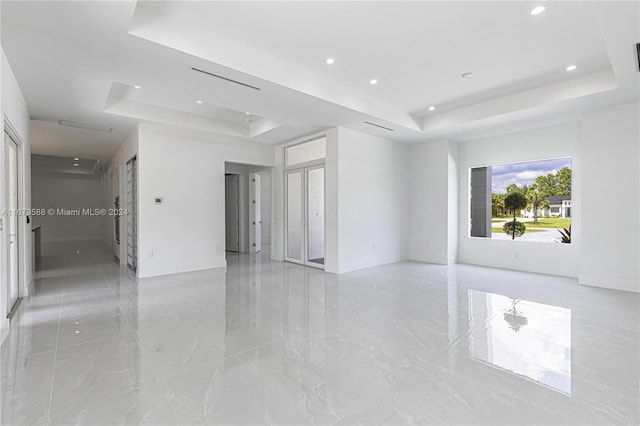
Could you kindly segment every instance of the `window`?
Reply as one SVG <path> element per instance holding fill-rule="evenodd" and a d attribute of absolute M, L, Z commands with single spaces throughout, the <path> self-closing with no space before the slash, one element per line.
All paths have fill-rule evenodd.
<path fill-rule="evenodd" d="M 285 148 L 285 166 L 288 166 L 305 163 L 326 158 L 326 137 L 321 137 L 321 138 L 295 145 L 290 146 Z"/>
<path fill-rule="evenodd" d="M 571 242 L 571 195 L 572 159 L 564 158 L 470 168 L 470 236 L 504 240 L 519 240 L 535 242 Z"/>

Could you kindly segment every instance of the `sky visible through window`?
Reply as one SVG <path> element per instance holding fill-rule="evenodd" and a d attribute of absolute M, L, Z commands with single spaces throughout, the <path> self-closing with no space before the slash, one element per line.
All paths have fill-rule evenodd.
<path fill-rule="evenodd" d="M 519 163 L 515 163 L 504 165 L 492 166 L 492 193 L 506 193 L 506 189 L 510 184 L 514 183 L 521 187 L 525 185 L 531 185 L 537 177 L 556 172 L 565 167 L 571 168 L 571 158 L 560 158 L 558 159 L 547 160 Z"/>

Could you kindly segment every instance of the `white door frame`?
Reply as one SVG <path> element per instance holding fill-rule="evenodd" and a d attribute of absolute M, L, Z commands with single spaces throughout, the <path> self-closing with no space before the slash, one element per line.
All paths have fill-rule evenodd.
<path fill-rule="evenodd" d="M 24 143 L 18 133 L 5 116 L 4 121 L 4 130 L 2 146 L 2 180 L 5 181 L 2 193 L 4 198 L 2 202 L 6 210 L 10 207 L 5 203 L 9 198 L 9 183 L 6 175 L 8 170 L 8 162 L 7 153 L 9 148 L 8 143 L 15 145 L 16 152 L 17 200 L 17 210 L 24 209 L 26 205 L 25 186 L 26 171 L 24 155 Z M 31 238 L 30 225 L 27 225 L 26 215 L 17 215 L 16 220 L 17 234 L 16 238 L 17 248 L 17 299 L 28 295 L 26 277 L 31 264 L 28 260 L 31 255 L 31 250 L 27 243 L 27 231 L 29 239 Z M 2 245 L 0 266 L 4 266 L 2 279 L 7 283 L 6 294 L 6 302 L 3 308 L 5 316 L 9 315 L 17 300 L 12 304 L 9 299 L 10 283 L 10 253 L 8 216 L 0 218 L 2 222 Z M 5 133 L 10 140 L 6 143 Z"/>
<path fill-rule="evenodd" d="M 252 253 L 260 252 L 262 243 L 261 238 L 262 227 L 261 208 L 261 176 L 255 172 L 249 173 L 249 222 L 249 252 Z"/>
<path fill-rule="evenodd" d="M 303 191 L 304 203 L 304 254 L 305 265 L 324 270 L 325 265 L 309 261 L 309 226 L 308 183 L 308 173 L 313 170 L 324 169 L 323 176 L 324 180 L 323 187 L 323 208 L 324 212 L 323 216 L 325 222 L 324 225 L 324 234 L 323 238 L 324 244 L 323 253 L 326 261 L 326 168 L 324 163 L 306 167 L 304 169 Z"/>
<path fill-rule="evenodd" d="M 305 242 L 305 236 L 304 215 L 305 211 L 304 204 L 304 168 L 297 168 L 284 171 L 284 204 L 283 208 L 284 214 L 284 260 L 290 262 L 300 264 L 304 264 L 305 262 L 304 248 Z M 301 208 L 301 218 L 302 225 L 301 229 L 302 239 L 302 248 L 301 259 L 292 258 L 288 256 L 289 250 L 288 238 L 289 232 L 289 221 L 288 198 L 289 185 L 288 174 L 300 173 L 301 177 L 301 195 L 303 204 Z"/>
<path fill-rule="evenodd" d="M 229 251 L 237 253 L 241 252 L 241 244 L 240 220 L 241 222 L 240 205 L 241 200 L 240 197 L 240 173 L 232 171 L 228 172 L 225 172 L 225 204 L 224 208 L 225 216 L 225 251 Z M 236 212 L 237 218 L 236 223 L 237 245 L 236 250 L 229 249 L 228 245 L 227 224 L 227 220 L 228 218 L 226 214 L 227 207 L 227 193 L 226 180 L 228 176 L 235 176 L 236 204 Z"/>
<path fill-rule="evenodd" d="M 284 260 L 290 262 L 304 265 L 324 270 L 326 265 L 313 262 L 309 262 L 308 255 L 308 212 L 307 173 L 312 170 L 323 168 L 325 169 L 325 186 L 324 184 L 325 200 L 324 206 L 325 214 L 325 263 L 326 261 L 326 168 L 324 159 L 317 161 L 299 164 L 285 168 L 284 173 L 284 201 L 283 205 L 284 217 Z M 302 177 L 302 189 L 301 193 L 302 201 L 302 259 L 289 258 L 288 254 L 288 210 L 287 206 L 288 198 L 288 183 L 287 174 L 300 172 Z"/>

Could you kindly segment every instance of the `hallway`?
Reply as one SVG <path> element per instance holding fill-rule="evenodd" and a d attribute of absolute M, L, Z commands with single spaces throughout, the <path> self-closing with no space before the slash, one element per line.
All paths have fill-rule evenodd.
<path fill-rule="evenodd" d="M 341 275 L 270 260 L 267 252 L 250 255 L 231 255 L 226 268 L 137 280 L 114 264 L 110 249 L 100 241 L 44 245 L 43 271 L 38 272 L 33 295 L 23 302 L 2 349 L 2 424 L 399 424 L 630 424 L 638 421 L 639 295 L 580 286 L 572 279 L 462 265 L 442 266 L 413 262 L 392 264 Z"/>

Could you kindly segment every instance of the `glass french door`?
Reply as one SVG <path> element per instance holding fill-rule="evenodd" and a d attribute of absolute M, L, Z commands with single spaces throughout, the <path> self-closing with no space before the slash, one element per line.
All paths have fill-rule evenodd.
<path fill-rule="evenodd" d="M 285 260 L 296 263 L 312 266 L 323 269 L 325 261 L 325 167 L 323 164 L 315 166 L 296 169 L 285 172 L 285 211 L 286 215 L 285 248 Z"/>
<path fill-rule="evenodd" d="M 8 288 L 6 313 L 8 316 L 19 297 L 20 278 L 19 267 L 20 239 L 18 217 L 17 211 L 19 207 L 19 184 L 18 147 L 15 141 L 5 132 L 4 137 L 6 153 L 6 165 L 5 170 L 6 176 L 6 207 L 11 213 L 5 216 L 6 224 L 6 229 L 5 234 L 8 241 L 7 263 L 8 267 Z"/>
<path fill-rule="evenodd" d="M 128 218 L 127 223 L 127 264 L 133 271 L 137 271 L 137 265 L 138 257 L 137 232 L 138 228 L 137 219 L 138 193 L 138 179 L 137 158 L 134 157 L 126 163 L 126 198 Z"/>

